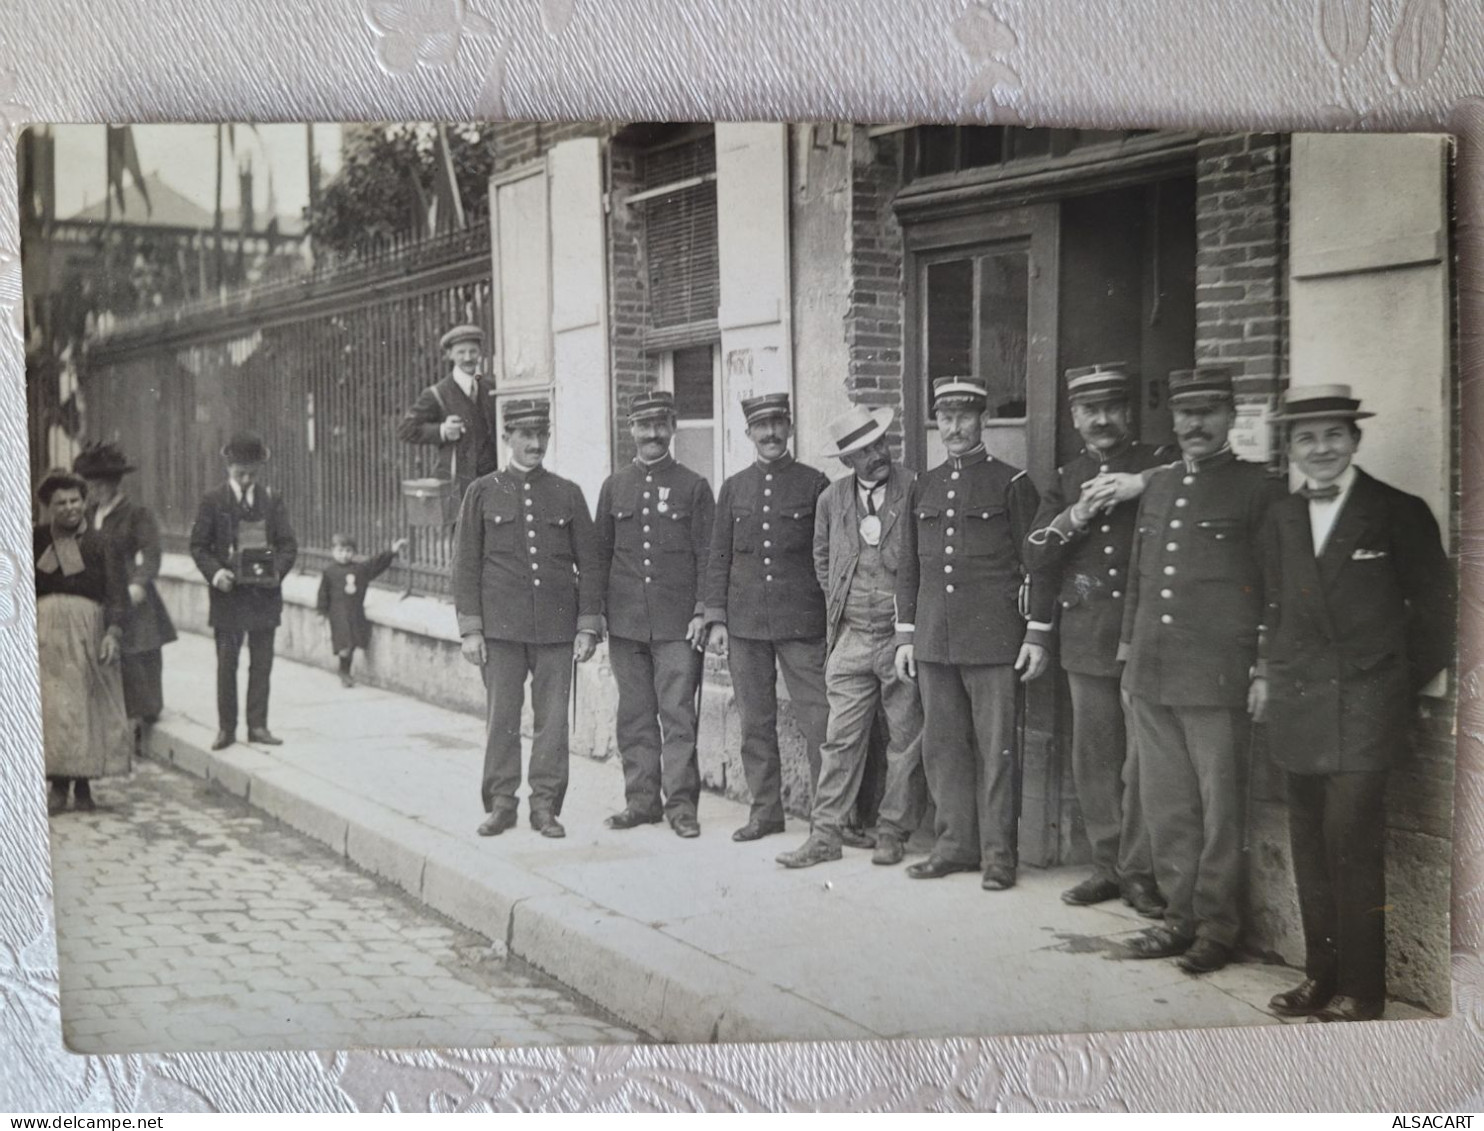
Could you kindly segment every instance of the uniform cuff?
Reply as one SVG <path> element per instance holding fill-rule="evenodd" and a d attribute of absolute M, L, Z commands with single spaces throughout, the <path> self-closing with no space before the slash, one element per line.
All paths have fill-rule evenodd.
<path fill-rule="evenodd" d="M 1126 642 L 1120 642 L 1115 658 L 1116 662 L 1126 662 L 1130 656 L 1131 650 L 1131 645 Z"/>
<path fill-rule="evenodd" d="M 703 613 L 706 624 L 718 624 L 726 625 L 727 621 L 727 611 L 725 607 L 707 606 L 703 606 Z"/>
<path fill-rule="evenodd" d="M 580 615 L 577 619 L 577 632 L 589 632 L 599 639 L 603 638 L 603 629 L 602 618 L 597 615 Z"/>
<path fill-rule="evenodd" d="M 895 629 L 894 646 L 913 645 L 915 641 L 915 624 L 897 623 Z"/>
<path fill-rule="evenodd" d="M 1049 626 L 1045 628 L 1040 628 L 1033 622 L 1028 626 L 1022 642 L 1026 644 L 1033 644 L 1050 649 L 1052 641 L 1052 634 Z"/>
<path fill-rule="evenodd" d="M 458 630 L 461 637 L 472 635 L 483 636 L 483 624 L 481 616 L 458 614 L 457 618 Z"/>
<path fill-rule="evenodd" d="M 1028 621 L 1027 630 L 1037 632 L 1046 633 L 1050 633 L 1054 631 L 1054 625 L 1048 622 L 1033 621 Z"/>

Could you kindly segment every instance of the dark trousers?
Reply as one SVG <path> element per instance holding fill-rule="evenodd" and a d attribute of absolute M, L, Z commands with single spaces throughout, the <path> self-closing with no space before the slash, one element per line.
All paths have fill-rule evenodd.
<path fill-rule="evenodd" d="M 217 661 L 217 694 L 219 729 L 230 732 L 236 730 L 238 719 L 238 698 L 237 675 L 239 657 L 245 638 L 249 652 L 247 703 L 247 724 L 250 729 L 267 729 L 268 703 L 276 627 L 248 631 L 215 629 Z"/>
<path fill-rule="evenodd" d="M 1385 998 L 1385 933 L 1384 794 L 1387 776 L 1385 771 L 1311 775 L 1287 774 L 1290 840 L 1306 947 L 1306 973 L 1310 978 L 1333 987 L 1338 994 L 1377 1000 Z"/>
<path fill-rule="evenodd" d="M 800 728 L 803 733 L 810 774 L 811 803 L 820 770 L 820 749 L 826 734 L 828 709 L 824 678 L 825 638 L 771 641 L 729 637 L 729 666 L 742 732 L 741 756 L 745 775 L 752 798 L 750 820 L 766 825 L 782 825 L 785 819 L 781 793 L 781 760 L 777 736 L 777 672 L 782 672 Z"/>
<path fill-rule="evenodd" d="M 617 738 L 624 771 L 626 805 L 646 815 L 695 815 L 700 788 L 697 754 L 696 688 L 702 676 L 703 656 L 686 641 L 642 641 L 610 636 L 608 656 L 618 689 Z"/>
<path fill-rule="evenodd" d="M 572 643 L 528 644 L 487 638 L 483 675 L 487 696 L 486 749 L 481 793 L 485 812 L 515 811 L 521 776 L 521 718 L 527 674 L 531 675 L 534 734 L 528 773 L 530 811 L 560 815 L 568 781 L 568 709 L 573 673 Z"/>
<path fill-rule="evenodd" d="M 121 675 L 128 718 L 154 722 L 162 712 L 162 653 L 159 648 L 148 651 L 122 655 L 121 661 Z"/>
<path fill-rule="evenodd" d="M 1148 833 L 1140 805 L 1137 760 L 1128 744 L 1119 677 L 1102 677 L 1068 671 L 1067 676 L 1073 712 L 1072 739 L 1072 764 L 1076 792 L 1092 854 L 1095 878 L 1127 883 L 1154 884 L 1153 867 Z"/>
<path fill-rule="evenodd" d="M 923 766 L 936 810 L 936 841 L 933 856 L 952 863 L 1016 868 L 1016 760 L 1015 716 L 1017 675 L 1011 665 L 957 665 L 919 661 L 917 667 L 924 711 Z"/>
<path fill-rule="evenodd" d="M 1134 694 L 1131 713 L 1142 804 L 1150 835 L 1156 881 L 1167 902 L 1165 923 L 1174 933 L 1188 938 L 1201 937 L 1231 947 L 1236 945 L 1241 931 L 1241 904 L 1245 864 L 1244 855 L 1246 767 L 1250 723 L 1244 711 L 1225 707 L 1165 706 Z"/>

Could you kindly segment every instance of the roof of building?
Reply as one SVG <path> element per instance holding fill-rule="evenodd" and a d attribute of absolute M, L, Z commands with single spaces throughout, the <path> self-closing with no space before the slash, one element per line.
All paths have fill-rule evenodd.
<path fill-rule="evenodd" d="M 194 231 L 211 230 L 214 226 L 213 215 L 162 180 L 157 173 L 148 173 L 144 179 L 149 199 L 148 204 L 131 178 L 125 177 L 122 209 L 115 196 L 111 214 L 105 201 L 101 200 L 84 208 L 66 219 L 74 221 L 103 223 L 107 218 L 114 224 L 174 228 Z M 287 236 L 302 235 L 303 222 L 300 216 L 278 215 L 279 234 Z M 228 232 L 236 232 L 241 222 L 236 208 L 225 208 L 223 212 L 223 229 Z M 255 231 L 262 232 L 269 218 L 265 213 L 254 217 Z"/>

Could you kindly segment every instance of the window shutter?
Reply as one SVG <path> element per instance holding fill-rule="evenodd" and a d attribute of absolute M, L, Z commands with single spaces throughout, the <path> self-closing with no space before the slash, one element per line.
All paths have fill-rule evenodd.
<path fill-rule="evenodd" d="M 491 183 L 491 224 L 496 292 L 497 379 L 502 392 L 517 387 L 543 386 L 551 383 L 551 332 L 550 247 L 548 237 L 548 202 L 545 164 L 526 168 L 509 178 L 503 177 Z"/>
<path fill-rule="evenodd" d="M 713 181 L 659 196 L 645 203 L 646 257 L 652 327 L 658 329 L 711 321 L 716 318 L 719 286 L 717 250 L 717 188 Z M 715 142 L 711 136 L 693 142 L 650 152 L 645 159 L 645 187 L 653 188 L 716 172 Z"/>

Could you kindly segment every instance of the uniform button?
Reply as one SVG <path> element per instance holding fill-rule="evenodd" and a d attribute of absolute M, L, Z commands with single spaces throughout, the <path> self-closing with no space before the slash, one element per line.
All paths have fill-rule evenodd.
<path fill-rule="evenodd" d="M 533 572 L 539 570 L 539 564 L 535 562 L 531 563 L 531 568 Z"/>
<path fill-rule="evenodd" d="M 1170 552 L 1174 552 L 1178 550 L 1178 543 L 1173 541 L 1166 544 L 1166 550 Z"/>
<path fill-rule="evenodd" d="M 528 508 L 533 507 L 533 501 L 528 498 L 524 500 L 524 505 Z"/>
<path fill-rule="evenodd" d="M 771 541 L 765 540 L 763 544 L 765 548 L 771 548 Z"/>
<path fill-rule="evenodd" d="M 528 530 L 528 538 L 533 539 L 536 537 L 534 530 Z"/>
<path fill-rule="evenodd" d="M 1163 571 L 1166 576 L 1173 576 L 1176 572 L 1176 568 L 1173 566 L 1166 566 Z"/>
<path fill-rule="evenodd" d="M 765 488 L 763 492 L 764 496 L 771 496 L 771 488 Z"/>
<path fill-rule="evenodd" d="M 960 478 L 960 473 L 957 471 L 952 471 L 950 478 L 956 480 Z"/>
<path fill-rule="evenodd" d="M 1119 599 L 1122 595 L 1121 591 L 1115 590 L 1111 592 L 1112 599 Z"/>
<path fill-rule="evenodd" d="M 770 583 L 773 579 L 772 575 L 766 575 L 765 580 L 766 581 Z"/>
<path fill-rule="evenodd" d="M 1105 524 L 1100 527 L 1100 533 L 1111 533 L 1111 526 L 1106 524 Z"/>
<path fill-rule="evenodd" d="M 1169 523 L 1170 529 L 1178 529 L 1182 527 L 1182 521 L 1178 519 L 1174 519 Z"/>
<path fill-rule="evenodd" d="M 945 591 L 950 594 L 954 592 L 954 587 L 951 583 L 945 586 Z"/>
<path fill-rule="evenodd" d="M 952 509 L 948 509 L 946 513 L 947 517 L 951 518 L 955 517 L 955 511 Z"/>
<path fill-rule="evenodd" d="M 525 517 L 525 521 L 528 523 L 534 523 L 534 516 L 528 513 Z"/>
<path fill-rule="evenodd" d="M 541 583 L 539 578 L 533 578 L 533 585 L 538 587 Z"/>
<path fill-rule="evenodd" d="M 762 522 L 762 530 L 769 530 L 771 525 L 767 522 Z"/>
<path fill-rule="evenodd" d="M 1167 588 L 1162 590 L 1160 594 L 1162 598 L 1169 599 L 1173 597 L 1173 591 Z"/>
<path fill-rule="evenodd" d="M 1188 504 L 1188 500 L 1184 497 L 1175 499 L 1175 506 L 1179 508 L 1185 508 Z"/>
<path fill-rule="evenodd" d="M 1185 475 L 1182 480 L 1183 484 L 1190 485 L 1194 483 L 1194 477 L 1190 475 Z"/>
<path fill-rule="evenodd" d="M 524 491 L 529 492 L 531 489 L 529 482 L 524 485 Z"/>
<path fill-rule="evenodd" d="M 652 483 L 653 481 L 652 475 L 646 475 L 646 483 Z"/>
<path fill-rule="evenodd" d="M 529 553 L 533 555 L 537 553 L 537 548 L 532 545 L 529 549 Z"/>
<path fill-rule="evenodd" d="M 948 527 L 945 532 L 946 537 L 953 537 L 955 533 L 955 527 Z"/>
<path fill-rule="evenodd" d="M 1174 621 L 1172 615 L 1168 614 L 1162 614 L 1160 618 L 1162 624 L 1170 624 Z"/>
<path fill-rule="evenodd" d="M 953 571 L 953 566 L 950 564 L 945 564 L 944 569 L 945 574 L 951 574 Z"/>
<path fill-rule="evenodd" d="M 650 533 L 651 527 L 647 524 L 642 527 L 643 533 Z"/>
<path fill-rule="evenodd" d="M 642 548 L 645 550 L 649 550 L 651 547 L 651 543 L 647 541 L 642 544 Z"/>
<path fill-rule="evenodd" d="M 764 561 L 765 566 L 771 566 L 771 558 L 765 558 Z"/>
<path fill-rule="evenodd" d="M 773 473 L 765 473 L 765 480 L 772 481 L 773 477 Z"/>
<path fill-rule="evenodd" d="M 1108 573 L 1110 577 L 1117 577 L 1119 570 L 1115 567 L 1109 567 Z"/>
<path fill-rule="evenodd" d="M 645 584 L 650 584 L 651 582 L 651 578 L 647 576 L 644 579 Z"/>
<path fill-rule="evenodd" d="M 765 504 L 762 509 L 764 513 L 768 513 L 770 510 L 770 506 Z"/>
<path fill-rule="evenodd" d="M 651 497 L 651 492 L 646 491 L 643 494 L 643 498 L 647 499 Z"/>
<path fill-rule="evenodd" d="M 641 512 L 644 515 L 648 515 L 650 512 L 650 508 L 644 507 Z"/>
<path fill-rule="evenodd" d="M 1062 601 L 1062 608 L 1071 608 L 1071 601 Z"/>
<path fill-rule="evenodd" d="M 945 553 L 950 554 L 954 553 L 955 548 L 951 545 L 947 545 L 945 548 Z"/>
<path fill-rule="evenodd" d="M 955 498 L 956 492 L 950 489 L 947 493 L 947 498 L 951 499 Z"/>

